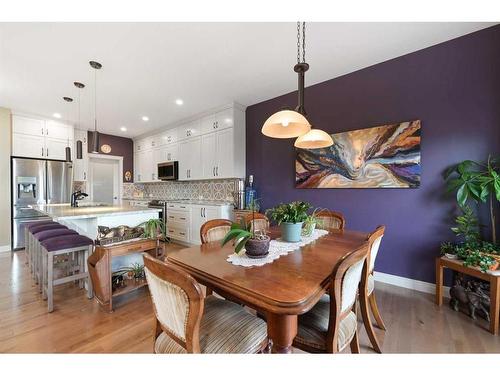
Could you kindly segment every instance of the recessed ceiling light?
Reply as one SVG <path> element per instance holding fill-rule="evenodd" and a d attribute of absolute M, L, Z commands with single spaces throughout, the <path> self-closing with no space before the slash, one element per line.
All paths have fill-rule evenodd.
<path fill-rule="evenodd" d="M 142 116 L 142 120 L 146 122 L 149 121 L 149 117 L 145 116 Z"/>
<path fill-rule="evenodd" d="M 55 113 L 54 112 L 53 117 L 60 119 L 62 117 L 60 113 Z"/>
<path fill-rule="evenodd" d="M 120 129 L 122 132 L 126 132 L 127 130 L 127 128 L 125 127 L 120 127 Z"/>
<path fill-rule="evenodd" d="M 176 104 L 180 106 L 183 105 L 183 100 L 181 99 L 176 99 L 175 101 L 175 105 Z"/>

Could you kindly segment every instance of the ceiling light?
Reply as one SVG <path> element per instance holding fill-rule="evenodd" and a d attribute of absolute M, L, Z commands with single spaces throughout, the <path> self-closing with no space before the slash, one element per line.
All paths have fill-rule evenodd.
<path fill-rule="evenodd" d="M 142 116 L 142 120 L 146 122 L 149 121 L 149 117 L 145 116 Z"/>
<path fill-rule="evenodd" d="M 297 138 L 294 144 L 295 148 L 310 149 L 314 149 L 328 147 L 333 145 L 333 140 L 331 136 L 323 130 L 317 129 L 311 129 L 309 132 Z"/>
<path fill-rule="evenodd" d="M 127 130 L 127 128 L 125 127 L 120 127 L 120 129 L 122 132 L 126 132 Z"/>
<path fill-rule="evenodd" d="M 176 99 L 175 101 L 175 105 L 176 104 L 179 106 L 183 105 L 183 100 L 181 99 Z"/>
<path fill-rule="evenodd" d="M 274 114 L 267 119 L 262 128 L 262 133 L 268 137 L 277 138 L 293 138 L 298 137 L 308 132 L 311 128 L 311 126 L 306 118 L 298 112 L 291 110 L 283 110 Z"/>
<path fill-rule="evenodd" d="M 53 117 L 60 119 L 62 117 L 60 113 L 55 113 L 54 112 Z"/>

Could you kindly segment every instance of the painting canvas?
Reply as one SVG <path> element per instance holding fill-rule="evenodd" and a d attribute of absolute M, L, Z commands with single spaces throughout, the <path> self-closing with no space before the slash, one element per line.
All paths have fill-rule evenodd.
<path fill-rule="evenodd" d="M 421 124 L 419 120 L 412 121 L 332 134 L 334 143 L 331 147 L 316 149 L 298 150 L 296 160 L 296 187 L 301 188 L 417 188 L 420 184 L 421 169 L 420 140 Z"/>

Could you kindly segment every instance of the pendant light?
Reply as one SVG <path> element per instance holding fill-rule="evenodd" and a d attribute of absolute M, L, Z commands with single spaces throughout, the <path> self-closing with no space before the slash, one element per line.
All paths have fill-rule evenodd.
<path fill-rule="evenodd" d="M 71 156 L 71 149 L 68 143 L 68 146 L 65 147 L 65 158 L 66 162 L 70 162 L 72 161 Z M 63 97 L 63 101 L 64 100 L 69 103 L 73 102 L 73 99 L 69 97 Z M 68 138 L 68 142 L 69 144 L 69 140 Z"/>
<path fill-rule="evenodd" d="M 99 153 L 99 134 L 97 131 L 97 70 L 101 69 L 103 65 L 98 62 L 94 61 L 90 61 L 89 63 L 91 67 L 95 70 L 94 91 L 94 130 L 92 134 L 92 148 L 91 152 L 94 153 Z"/>
<path fill-rule="evenodd" d="M 80 82 L 74 82 L 74 84 L 78 89 L 78 120 L 77 127 L 81 127 L 81 90 L 86 86 L 82 83 Z M 83 141 L 79 140 L 76 143 L 76 158 L 79 159 L 83 159 L 83 152 L 82 148 L 83 148 L 82 142 Z"/>

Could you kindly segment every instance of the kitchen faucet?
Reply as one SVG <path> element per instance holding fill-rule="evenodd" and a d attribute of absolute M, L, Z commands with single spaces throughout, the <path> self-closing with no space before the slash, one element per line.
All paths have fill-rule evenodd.
<path fill-rule="evenodd" d="M 75 191 L 77 192 L 72 193 L 71 198 L 71 207 L 78 207 L 78 200 L 80 200 L 88 196 L 89 195 L 80 191 Z"/>

